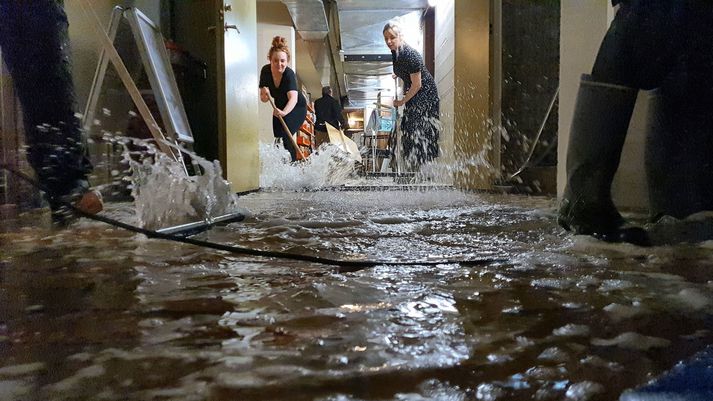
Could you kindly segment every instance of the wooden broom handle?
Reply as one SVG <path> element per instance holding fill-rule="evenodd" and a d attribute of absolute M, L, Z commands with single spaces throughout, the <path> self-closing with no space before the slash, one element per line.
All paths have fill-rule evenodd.
<path fill-rule="evenodd" d="M 284 120 L 283 117 L 278 114 L 277 116 L 282 125 L 285 132 L 290 140 L 298 155 L 298 160 L 305 160 L 306 158 L 296 142 Z M 273 109 L 274 110 L 278 110 L 271 96 L 268 96 L 269 101 Z"/>

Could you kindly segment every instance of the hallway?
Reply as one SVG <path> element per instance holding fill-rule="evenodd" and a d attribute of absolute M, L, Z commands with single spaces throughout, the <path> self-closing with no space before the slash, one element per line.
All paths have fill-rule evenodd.
<path fill-rule="evenodd" d="M 581 73 L 589 72 L 600 42 L 615 13 L 609 1 L 443 0 L 93 0 L 90 4 L 127 73 L 107 58 L 107 48 L 81 0 L 66 0 L 78 113 L 94 168 L 89 180 L 104 196 L 105 210 L 93 218 L 81 218 L 62 230 L 52 225 L 46 197 L 12 171 L 30 174 L 21 111 L 11 77 L 0 56 L 0 380 L 0 400 L 94 400 L 531 401 L 697 401 L 710 399 L 713 331 L 713 213 L 704 211 L 681 220 L 668 216 L 653 222 L 644 166 L 644 148 L 654 92 L 639 92 L 611 195 L 625 219 L 645 229 L 653 246 L 612 243 L 565 231 L 557 221 L 566 177 L 566 156 Z M 440 104 L 438 158 L 415 167 L 401 157 L 403 111 L 393 101 L 404 98 L 382 30 L 392 18 L 401 22 L 408 45 L 416 49 L 436 83 Z M 307 99 L 308 117 L 296 132 L 294 146 L 309 152 L 306 160 L 291 162 L 289 151 L 275 144 L 271 103 L 259 102 L 259 76 L 274 36 L 286 38 L 299 92 Z M 328 84 L 341 104 L 348 127 L 321 148 L 314 146 L 314 102 Z"/>

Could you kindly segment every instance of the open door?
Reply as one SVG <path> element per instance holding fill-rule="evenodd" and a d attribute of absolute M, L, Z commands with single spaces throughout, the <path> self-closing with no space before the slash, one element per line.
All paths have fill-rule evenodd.
<path fill-rule="evenodd" d="M 218 118 L 220 159 L 226 177 L 235 192 L 251 191 L 259 188 L 259 174 L 260 170 L 258 136 L 258 79 L 256 67 L 257 63 L 257 27 L 256 0 L 214 0 L 217 11 L 217 22 L 215 29 L 218 58 Z"/>

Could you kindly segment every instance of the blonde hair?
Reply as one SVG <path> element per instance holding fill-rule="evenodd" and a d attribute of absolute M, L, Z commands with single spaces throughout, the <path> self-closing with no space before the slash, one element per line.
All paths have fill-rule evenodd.
<path fill-rule="evenodd" d="M 402 30 L 401 26 L 396 20 L 392 19 L 387 22 L 384 27 L 382 31 L 382 34 L 389 30 L 390 30 L 399 37 L 402 37 Z"/>
<path fill-rule="evenodd" d="M 288 62 L 291 57 L 289 48 L 287 45 L 287 41 L 284 37 L 280 36 L 273 37 L 271 46 L 268 53 L 268 57 L 270 60 L 273 54 L 280 51 L 284 52 L 287 56 Z"/>

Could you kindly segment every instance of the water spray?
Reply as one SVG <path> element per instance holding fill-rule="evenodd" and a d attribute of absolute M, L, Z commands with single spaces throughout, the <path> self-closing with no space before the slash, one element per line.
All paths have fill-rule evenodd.
<path fill-rule="evenodd" d="M 100 222 L 132 232 L 142 234 L 149 238 L 156 239 L 161 239 L 188 244 L 205 248 L 218 250 L 241 255 L 247 255 L 307 262 L 325 265 L 334 266 L 336 272 L 341 273 L 353 272 L 381 265 L 396 266 L 430 266 L 454 264 L 465 266 L 476 266 L 506 261 L 492 258 L 453 260 L 449 259 L 410 261 L 386 260 L 379 261 L 371 260 L 340 260 L 293 253 L 260 250 L 211 242 L 154 230 L 139 227 L 100 215 L 94 215 L 84 212 L 72 204 L 52 196 L 52 200 L 72 210 L 76 215 Z M 0 168 L 9 172 L 36 188 L 48 193 L 41 184 L 24 174 L 5 164 L 0 164 Z"/>

